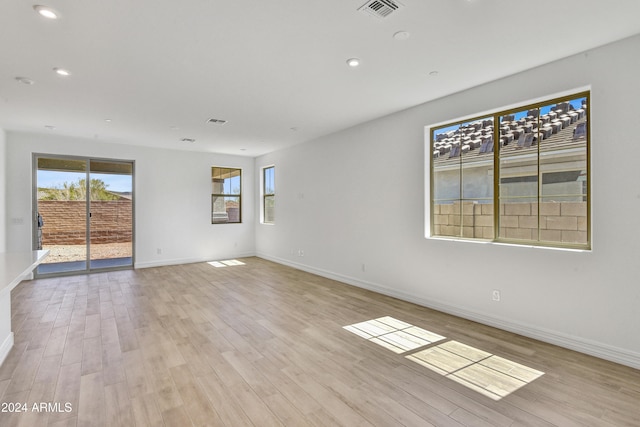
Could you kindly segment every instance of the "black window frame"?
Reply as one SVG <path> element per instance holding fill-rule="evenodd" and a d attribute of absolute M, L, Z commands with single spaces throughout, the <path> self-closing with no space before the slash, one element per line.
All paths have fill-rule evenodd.
<path fill-rule="evenodd" d="M 211 197 L 211 224 L 238 224 L 242 223 L 242 168 L 214 166 L 211 169 L 212 190 Z M 232 191 L 225 191 L 225 179 L 233 178 L 238 176 L 238 188 L 237 192 Z M 237 216 L 235 211 L 230 211 L 227 205 L 227 199 L 237 199 Z M 215 207 L 218 202 L 217 198 L 223 198 L 223 202 L 225 207 L 225 211 L 215 211 Z M 216 184 L 221 184 L 222 191 L 216 191 Z"/>
<path fill-rule="evenodd" d="M 591 250 L 591 161 L 590 148 L 591 144 L 590 129 L 591 120 L 590 116 L 591 106 L 590 90 L 559 96 L 523 105 L 429 127 L 427 132 L 428 142 L 425 146 L 429 160 L 429 194 L 430 212 L 428 220 L 429 228 L 428 237 L 462 240 L 485 241 L 523 245 Z M 534 203 L 537 208 L 537 238 L 512 238 L 503 234 L 505 227 L 501 228 L 501 207 L 509 197 L 501 195 L 501 185 L 515 179 L 506 177 L 501 180 L 501 162 L 507 160 L 507 155 L 502 156 L 502 149 L 507 154 L 507 147 L 501 144 L 501 119 L 520 112 L 540 111 L 544 107 L 567 105 L 567 112 L 572 111 L 569 106 L 569 102 L 584 99 L 584 117 L 575 124 L 572 120 L 569 126 L 573 128 L 573 141 L 581 142 L 579 138 L 584 138 L 584 169 L 581 174 L 583 202 L 586 206 L 586 212 L 580 224 L 580 236 L 586 236 L 586 242 L 542 239 L 541 210 L 542 201 L 550 197 L 544 195 L 543 186 L 552 178 L 552 174 L 543 171 L 540 166 L 553 149 L 543 150 L 539 142 L 544 143 L 544 138 L 540 135 L 542 127 L 534 128 L 537 138 L 537 150 L 531 150 L 534 155 L 537 151 L 536 163 L 537 167 L 536 175 L 539 182 L 537 185 L 536 202 L 532 203 L 532 212 Z M 483 120 L 488 118 L 493 121 L 492 140 L 497 143 L 492 145 L 494 151 L 492 168 L 489 172 L 493 174 L 493 191 L 491 196 L 493 207 L 493 229 L 491 235 L 473 236 L 463 235 L 464 220 L 463 191 L 464 184 L 462 180 L 463 164 L 463 156 L 455 152 L 451 157 L 458 157 L 460 162 L 459 205 L 454 215 L 459 215 L 460 235 L 438 234 L 435 229 L 441 229 L 435 219 L 436 213 L 435 201 L 436 197 L 435 180 L 434 175 L 436 168 L 434 164 L 438 155 L 437 132 L 457 126 Z M 576 129 L 579 123 L 583 123 L 580 130 L 581 135 L 576 138 Z M 539 125 L 542 121 L 540 113 L 536 118 Z M 524 174 L 521 181 L 527 181 Z M 438 223 L 443 221 L 438 217 Z M 455 164 L 449 168 L 456 168 Z M 572 173 L 581 169 L 577 168 Z"/>
<path fill-rule="evenodd" d="M 273 165 L 262 167 L 262 224 L 275 224 L 275 166 Z M 272 209 L 271 220 L 268 220 L 267 209 L 268 203 L 268 199 L 272 199 Z M 270 169 L 272 173 L 271 186 L 270 190 L 267 186 L 268 181 L 267 177 L 267 173 Z"/>

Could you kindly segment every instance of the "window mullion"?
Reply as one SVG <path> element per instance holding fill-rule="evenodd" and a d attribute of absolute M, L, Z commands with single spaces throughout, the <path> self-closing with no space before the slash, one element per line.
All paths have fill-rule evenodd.
<path fill-rule="evenodd" d="M 493 240 L 495 241 L 499 238 L 500 216 L 500 158 L 501 148 L 499 114 L 494 114 L 493 119 L 494 126 L 493 133 L 494 142 L 493 177 L 494 175 L 493 184 L 494 232 Z"/>

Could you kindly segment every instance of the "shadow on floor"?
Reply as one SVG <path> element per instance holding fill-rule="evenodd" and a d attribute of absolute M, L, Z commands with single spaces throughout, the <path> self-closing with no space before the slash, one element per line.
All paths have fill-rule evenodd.
<path fill-rule="evenodd" d="M 37 273 L 41 275 L 59 273 L 79 271 L 86 271 L 86 261 L 72 261 L 70 262 L 65 262 L 41 264 L 38 266 Z M 132 257 L 122 257 L 120 258 L 115 258 L 95 260 L 90 260 L 90 270 L 132 266 Z"/>

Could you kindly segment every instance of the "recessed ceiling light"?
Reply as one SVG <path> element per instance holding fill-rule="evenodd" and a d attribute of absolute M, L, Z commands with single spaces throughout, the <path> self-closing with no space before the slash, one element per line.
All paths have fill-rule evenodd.
<path fill-rule="evenodd" d="M 354 68 L 360 65 L 360 60 L 357 58 L 351 58 L 346 61 L 347 65 Z"/>
<path fill-rule="evenodd" d="M 32 80 L 28 78 L 24 77 L 15 77 L 15 80 L 19 82 L 20 83 L 27 85 L 33 85 L 35 82 Z"/>
<path fill-rule="evenodd" d="M 410 37 L 410 33 L 406 31 L 399 31 L 393 34 L 393 38 L 396 40 L 405 40 L 409 38 Z"/>
<path fill-rule="evenodd" d="M 56 127 L 51 125 L 45 125 L 44 127 L 49 130 L 51 130 L 51 131 L 56 129 Z"/>
<path fill-rule="evenodd" d="M 240 148 L 240 151 L 245 151 L 248 149 L 244 148 Z"/>
<path fill-rule="evenodd" d="M 177 126 L 170 126 L 169 129 L 173 131 L 175 131 L 179 130 L 179 127 Z"/>
<path fill-rule="evenodd" d="M 64 76 L 68 76 L 71 74 L 68 70 L 61 68 L 59 68 L 57 67 L 52 69 L 59 75 Z"/>
<path fill-rule="evenodd" d="M 105 119 L 105 122 L 110 123 L 112 122 L 112 119 Z"/>
<path fill-rule="evenodd" d="M 34 5 L 33 8 L 38 14 L 46 18 L 51 19 L 57 19 L 58 15 L 56 11 L 46 6 L 40 5 Z"/>

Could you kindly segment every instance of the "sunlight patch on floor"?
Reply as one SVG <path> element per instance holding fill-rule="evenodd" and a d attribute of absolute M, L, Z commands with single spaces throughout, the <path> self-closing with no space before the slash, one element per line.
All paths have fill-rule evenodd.
<path fill-rule="evenodd" d="M 343 327 L 349 331 L 364 338 L 399 354 L 445 339 L 445 337 L 439 335 L 393 318 L 387 316 Z"/>
<path fill-rule="evenodd" d="M 408 353 L 404 357 L 494 400 L 499 400 L 540 377 L 545 373 L 457 341 L 451 340 L 435 344 L 447 338 L 391 317 L 387 316 L 342 327 L 348 331 L 399 354 Z"/>
<path fill-rule="evenodd" d="M 221 268 L 229 266 L 233 266 L 244 265 L 246 264 L 238 260 L 232 259 L 234 260 L 213 261 L 207 263 L 212 266 L 217 268 Z"/>
<path fill-rule="evenodd" d="M 455 341 L 449 341 L 442 344 L 419 351 L 404 357 L 449 378 L 494 400 L 499 400 L 543 375 L 545 373 Z"/>

